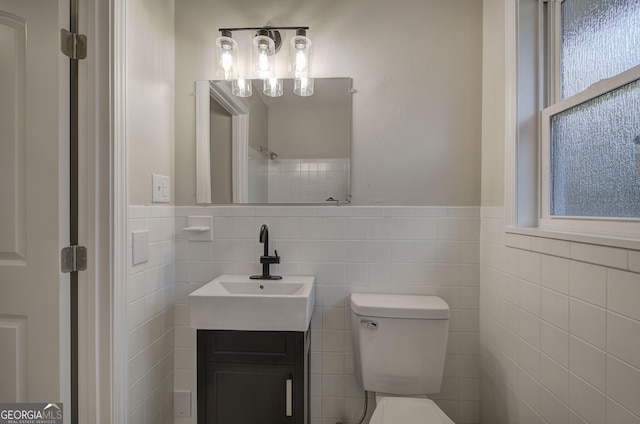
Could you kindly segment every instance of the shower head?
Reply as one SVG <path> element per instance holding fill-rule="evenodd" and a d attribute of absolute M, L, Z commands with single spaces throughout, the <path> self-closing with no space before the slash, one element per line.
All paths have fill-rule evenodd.
<path fill-rule="evenodd" d="M 267 147 L 259 146 L 260 153 L 261 152 L 266 152 L 267 156 L 270 160 L 274 160 L 280 156 L 276 153 L 268 149 Z"/>

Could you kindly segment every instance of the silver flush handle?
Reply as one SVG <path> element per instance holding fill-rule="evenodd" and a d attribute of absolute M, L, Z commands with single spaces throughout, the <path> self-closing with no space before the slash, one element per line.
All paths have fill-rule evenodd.
<path fill-rule="evenodd" d="M 360 326 L 363 327 L 375 330 L 378 326 L 378 323 L 374 321 L 370 320 L 361 320 L 360 322 Z"/>

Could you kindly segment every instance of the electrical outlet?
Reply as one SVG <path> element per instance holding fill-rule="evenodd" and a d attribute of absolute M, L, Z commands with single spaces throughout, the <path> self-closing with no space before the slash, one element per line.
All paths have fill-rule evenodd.
<path fill-rule="evenodd" d="M 174 391 L 174 417 L 191 417 L 191 391 Z"/>
<path fill-rule="evenodd" d="M 152 174 L 152 202 L 157 203 L 166 203 L 170 202 L 170 177 L 154 174 Z"/>
<path fill-rule="evenodd" d="M 132 243 L 133 265 L 137 265 L 149 261 L 149 249 L 148 234 L 148 230 L 141 230 L 139 231 L 132 231 Z"/>

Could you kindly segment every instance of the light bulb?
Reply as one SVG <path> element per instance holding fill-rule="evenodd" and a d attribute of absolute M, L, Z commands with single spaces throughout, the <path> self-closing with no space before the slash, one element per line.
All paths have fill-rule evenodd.
<path fill-rule="evenodd" d="M 300 78 L 302 77 L 307 70 L 308 64 L 308 59 L 305 51 L 301 50 L 296 51 L 295 67 L 294 76 Z"/>
<path fill-rule="evenodd" d="M 264 79 L 263 86 L 263 94 L 270 97 L 278 97 L 283 95 L 283 81 L 280 79 L 274 78 Z"/>
<path fill-rule="evenodd" d="M 232 94 L 239 97 L 250 97 L 252 94 L 252 84 L 251 80 L 249 80 L 240 78 L 232 81 Z"/>
<path fill-rule="evenodd" d="M 218 38 L 216 41 L 216 50 L 218 74 L 222 79 L 229 80 L 237 78 L 236 64 L 237 62 L 237 43 L 230 36 L 230 32 L 223 32 L 223 36 Z"/>
<path fill-rule="evenodd" d="M 270 65 L 268 56 L 267 55 L 266 51 L 261 51 L 259 55 L 258 61 L 258 65 L 259 71 L 263 73 L 265 72 L 269 72 Z"/>
<path fill-rule="evenodd" d="M 224 51 L 221 56 L 220 61 L 221 68 L 222 68 L 225 74 L 229 74 L 232 68 L 233 64 L 233 59 L 231 53 L 228 51 Z"/>
<path fill-rule="evenodd" d="M 261 79 L 270 78 L 275 76 L 275 65 L 274 61 L 275 53 L 275 43 L 269 36 L 260 34 L 255 36 L 253 42 L 253 73 L 256 77 Z"/>
<path fill-rule="evenodd" d="M 309 96 L 313 95 L 314 91 L 314 79 L 310 78 L 303 78 L 299 79 L 294 79 L 294 94 L 303 97 Z"/>
<path fill-rule="evenodd" d="M 291 39 L 289 47 L 289 71 L 292 77 L 296 79 L 307 78 L 311 77 L 311 65 L 312 43 L 306 36 L 305 30 L 299 29 L 296 35 Z"/>

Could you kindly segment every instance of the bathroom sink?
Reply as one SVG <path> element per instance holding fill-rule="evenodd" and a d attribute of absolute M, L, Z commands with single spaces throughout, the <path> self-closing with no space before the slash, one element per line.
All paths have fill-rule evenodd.
<path fill-rule="evenodd" d="M 219 285 L 230 294 L 242 294 L 265 295 L 291 295 L 302 294 L 306 286 L 304 283 L 293 282 L 287 283 L 267 281 L 269 282 L 257 282 L 254 280 L 250 282 L 237 282 L 221 281 Z"/>
<path fill-rule="evenodd" d="M 315 302 L 315 276 L 285 276 L 280 280 L 251 280 L 248 275 L 222 275 L 189 295 L 191 327 L 199 329 L 223 330 L 270 331 L 304 331 L 308 329 Z"/>

